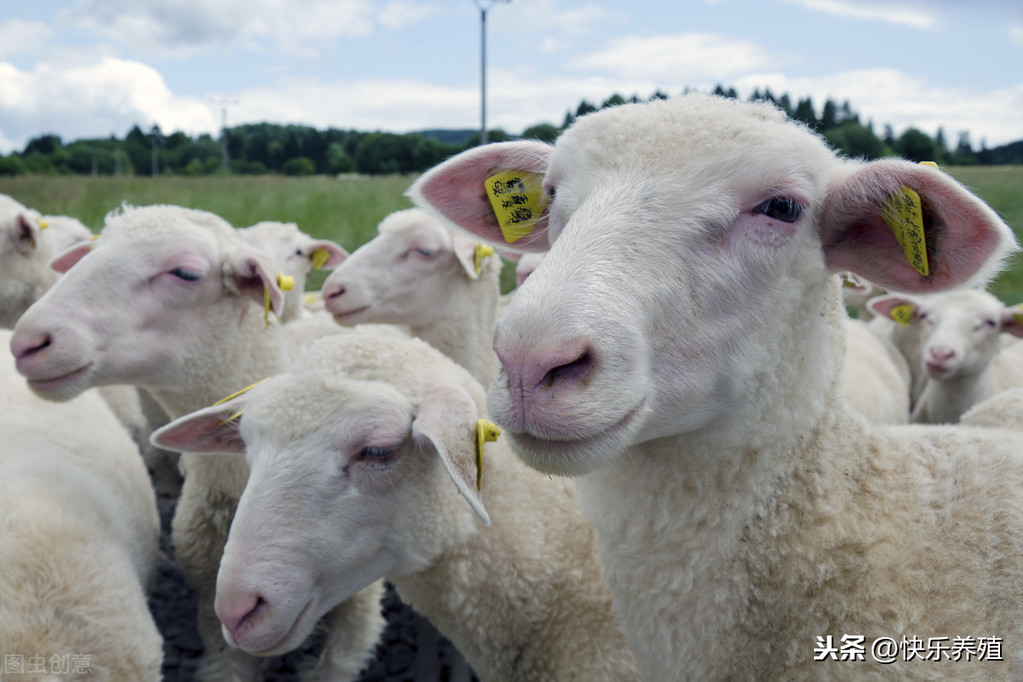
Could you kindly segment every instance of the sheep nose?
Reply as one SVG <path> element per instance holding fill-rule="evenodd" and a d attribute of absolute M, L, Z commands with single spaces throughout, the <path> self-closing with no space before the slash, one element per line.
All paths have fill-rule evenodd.
<path fill-rule="evenodd" d="M 496 342 L 494 348 L 500 362 L 506 373 L 511 385 L 520 388 L 524 395 L 551 389 L 560 384 L 572 384 L 580 381 L 592 371 L 596 363 L 596 357 L 593 347 L 586 339 L 576 338 L 565 341 L 556 347 L 546 348 L 534 346 L 522 349 L 515 345 L 507 345 Z"/>
<path fill-rule="evenodd" d="M 955 350 L 946 346 L 934 346 L 930 348 L 930 355 L 933 362 L 947 362 L 956 356 Z"/>
<path fill-rule="evenodd" d="M 327 286 L 323 289 L 322 294 L 325 301 L 329 301 L 335 298 L 342 296 L 346 291 L 346 287 L 340 283 Z"/>
<path fill-rule="evenodd" d="M 44 350 L 51 345 L 52 339 L 50 333 L 43 331 L 36 331 L 16 330 L 11 339 L 10 344 L 10 349 L 16 361 L 20 362 Z"/>
<path fill-rule="evenodd" d="M 237 641 L 240 629 L 246 625 L 254 623 L 269 607 L 268 602 L 255 592 L 251 592 L 229 596 L 225 599 L 221 599 L 219 594 L 215 602 L 215 610 L 226 632 L 230 637 L 231 641 Z"/>

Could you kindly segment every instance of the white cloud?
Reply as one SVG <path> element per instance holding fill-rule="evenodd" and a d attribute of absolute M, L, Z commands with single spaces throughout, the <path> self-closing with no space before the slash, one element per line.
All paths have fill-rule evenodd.
<path fill-rule="evenodd" d="M 0 59 L 26 54 L 37 54 L 45 51 L 49 40 L 53 33 L 50 27 L 41 23 L 14 19 L 0 23 Z"/>
<path fill-rule="evenodd" d="M 918 29 L 929 30 L 935 28 L 936 18 L 919 4 L 910 6 L 889 3 L 873 3 L 860 0 L 853 1 L 849 0 L 787 0 L 805 8 L 833 15 L 840 18 L 882 22 L 907 26 Z"/>
<path fill-rule="evenodd" d="M 21 147 L 31 138 L 47 132 L 58 134 L 65 140 L 116 135 L 120 138 L 134 124 L 146 128 L 155 122 L 165 131 L 180 130 L 190 134 L 217 131 L 217 116 L 209 104 L 190 98 L 175 97 L 169 90 L 160 74 L 148 66 L 135 62 L 105 57 L 92 63 L 65 69 L 56 68 L 48 64 L 39 64 L 31 71 L 22 71 L 8 64 L 0 64 L 0 99 L 3 103 L 4 126 L 0 133 L 0 144 L 6 144 L 5 152 Z"/>
<path fill-rule="evenodd" d="M 288 56 L 313 57 L 340 39 L 365 37 L 382 27 L 391 30 L 401 30 L 436 15 L 440 10 L 439 5 L 396 1 L 384 4 L 370 0 L 220 0 L 182 0 L 172 3 L 161 0 L 81 0 L 76 8 L 65 13 L 64 19 L 75 25 L 87 29 L 140 55 L 166 57 L 190 57 L 214 45 L 240 44 L 251 50 L 274 51 Z"/>
<path fill-rule="evenodd" d="M 688 33 L 675 35 L 649 36 L 630 36 L 614 40 L 597 51 L 571 60 L 566 64 L 569 68 L 592 73 L 596 72 L 619 77 L 646 79 L 670 84 L 726 78 L 755 69 L 771 68 L 791 63 L 790 59 L 769 54 L 754 43 L 713 34 Z"/>
<path fill-rule="evenodd" d="M 770 87 L 775 94 L 787 93 L 795 100 L 811 97 L 819 115 L 824 102 L 829 98 L 838 103 L 848 100 L 864 124 L 873 120 L 876 133 L 881 134 L 883 125 L 890 124 L 897 135 L 910 127 L 915 127 L 933 136 L 939 127 L 944 129 L 946 139 L 953 143 L 960 131 L 969 131 L 976 146 L 983 138 L 991 148 L 1023 138 L 1019 115 L 1023 108 L 1023 84 L 987 91 L 980 91 L 941 85 L 891 69 L 868 69 L 842 72 L 814 78 L 789 78 L 779 74 L 751 75 L 738 80 L 736 85 L 741 95 L 746 96 L 756 88 Z"/>
<path fill-rule="evenodd" d="M 584 35 L 609 16 L 609 12 L 597 4 L 588 4 L 570 9 L 559 9 L 558 4 L 559 0 L 531 0 L 527 2 L 513 2 L 508 6 L 495 5 L 488 15 L 488 24 L 492 24 L 495 30 L 518 34 L 524 37 L 534 37 L 540 34 L 556 35 L 562 38 Z"/>

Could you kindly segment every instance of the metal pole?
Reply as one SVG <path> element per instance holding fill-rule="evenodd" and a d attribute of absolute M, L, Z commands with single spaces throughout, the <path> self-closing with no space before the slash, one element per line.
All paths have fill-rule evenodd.
<path fill-rule="evenodd" d="M 481 118 L 480 145 L 485 145 L 488 141 L 486 122 L 486 7 L 480 6 L 481 18 Z"/>
<path fill-rule="evenodd" d="M 229 168 L 228 153 L 228 141 L 227 136 L 226 115 L 227 107 L 223 105 L 222 110 L 222 169 L 226 174 Z"/>

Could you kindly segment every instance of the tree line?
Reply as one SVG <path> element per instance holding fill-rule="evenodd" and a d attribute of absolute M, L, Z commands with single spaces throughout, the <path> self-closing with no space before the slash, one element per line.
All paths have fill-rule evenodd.
<path fill-rule="evenodd" d="M 426 170 L 441 161 L 478 143 L 477 130 L 438 130 L 404 134 L 333 129 L 319 130 L 308 126 L 259 123 L 226 128 L 227 155 L 225 159 L 223 142 L 206 133 L 193 138 L 179 131 L 165 136 L 157 125 L 145 132 L 136 125 L 123 138 L 82 139 L 65 144 L 58 135 L 44 134 L 29 141 L 24 150 L 0 157 L 0 175 L 41 174 L 142 175 L 208 175 L 220 173 L 249 174 L 279 173 L 292 176 L 355 173 L 368 175 L 417 173 Z M 934 161 L 942 165 L 1023 164 L 1023 140 L 990 150 L 983 144 L 975 150 L 967 131 L 958 132 L 953 145 L 941 128 L 933 137 L 913 127 L 896 136 L 890 125 L 884 125 L 879 135 L 870 121 L 864 123 L 848 102 L 838 103 L 828 98 L 819 113 L 809 97 L 793 102 L 787 93 L 777 97 L 769 90 L 755 91 L 749 99 L 772 101 L 789 115 L 821 133 L 836 151 L 852 157 L 871 159 L 895 155 L 916 161 Z M 614 94 L 598 106 L 583 100 L 575 110 L 567 112 L 561 126 L 544 122 L 525 129 L 518 137 L 553 142 L 576 118 L 601 109 L 642 99 Z M 490 142 L 515 139 L 502 129 L 487 131 Z M 713 93 L 737 99 L 736 89 L 718 86 Z M 658 91 L 647 99 L 667 99 L 667 95 Z"/>

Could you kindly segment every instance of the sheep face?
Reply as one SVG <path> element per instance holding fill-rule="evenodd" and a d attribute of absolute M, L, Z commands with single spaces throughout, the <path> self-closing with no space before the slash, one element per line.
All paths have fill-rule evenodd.
<path fill-rule="evenodd" d="M 285 306 L 281 321 L 297 318 L 302 310 L 308 273 L 312 269 L 333 268 L 340 264 L 349 254 L 334 241 L 316 239 L 300 230 L 296 224 L 272 221 L 263 221 L 252 226 L 238 229 L 238 234 L 245 241 L 263 252 L 280 272 L 294 280 L 294 287 L 285 294 Z"/>
<path fill-rule="evenodd" d="M 466 281 L 478 278 L 474 260 L 476 240 L 454 235 L 434 218 L 421 209 L 407 209 L 390 215 L 380 224 L 378 236 L 358 249 L 324 281 L 323 292 L 326 308 L 340 324 L 349 325 L 371 322 L 424 326 L 432 322 L 439 302 L 446 300 L 454 286 L 464 286 Z"/>
<path fill-rule="evenodd" d="M 502 365 L 489 393 L 489 409 L 527 463 L 547 472 L 577 474 L 589 471 L 633 444 L 668 436 L 758 423 L 757 401 L 790 400 L 778 394 L 797 381 L 789 349 L 798 348 L 826 373 L 819 382 L 822 393 L 832 390 L 841 349 L 823 340 L 836 336 L 838 292 L 828 273 L 846 269 L 890 289 L 921 291 L 960 284 L 1010 247 L 1010 233 L 991 211 L 939 171 L 898 160 L 861 164 L 837 160 L 820 139 L 772 107 L 699 96 L 617 107 L 582 118 L 549 149 L 535 143 L 508 143 L 477 148 L 447 161 L 417 180 L 409 196 L 466 229 L 496 242 L 506 238 L 483 190 L 485 180 L 504 170 L 538 174 L 550 200 L 533 233 L 510 244 L 527 252 L 550 248 L 543 265 L 519 289 L 498 325 L 494 346 Z M 925 201 L 933 266 L 926 277 L 912 267 L 882 216 L 884 201 L 904 185 L 915 187 Z M 823 409 L 821 395 L 790 398 L 809 417 Z M 806 348 L 805 337 L 828 349 Z M 948 263 L 938 257 L 952 253 L 960 260 Z"/>
<path fill-rule="evenodd" d="M 874 298 L 871 304 L 890 313 L 899 305 L 905 312 L 904 327 L 916 327 L 920 340 L 920 371 L 939 381 L 955 379 L 974 375 L 986 370 L 1000 348 L 1000 336 L 1003 332 L 1023 337 L 1023 323 L 992 294 L 976 290 L 963 290 L 930 297 L 917 297 L 893 295 Z"/>
<path fill-rule="evenodd" d="M 477 495 L 472 464 L 476 419 L 483 392 L 466 374 L 423 343 L 412 340 L 399 342 L 364 331 L 322 339 L 309 348 L 290 372 L 273 377 L 236 400 L 183 417 L 158 431 L 153 440 L 164 447 L 200 452 L 227 452 L 245 456 L 252 470 L 234 518 L 218 576 L 216 606 L 228 642 L 254 653 L 271 654 L 296 648 L 312 631 L 318 620 L 332 608 L 381 577 L 421 571 L 440 553 L 460 543 L 477 528 L 472 508 L 486 518 Z M 425 365 L 448 369 L 405 372 L 405 368 Z M 229 420 L 244 406 L 241 420 Z"/>
<path fill-rule="evenodd" d="M 19 369 L 35 392 L 47 398 L 65 401 L 91 386 L 122 383 L 160 387 L 174 384 L 185 360 L 196 362 L 197 347 L 214 342 L 218 325 L 236 323 L 240 315 L 258 315 L 261 307 L 239 304 L 250 299 L 262 303 L 266 291 L 275 310 L 279 310 L 282 295 L 261 255 L 237 241 L 230 226 L 210 214 L 173 207 L 133 208 L 111 220 L 98 240 L 70 248 L 53 261 L 53 268 L 67 273 L 20 319 L 10 344 Z"/>

